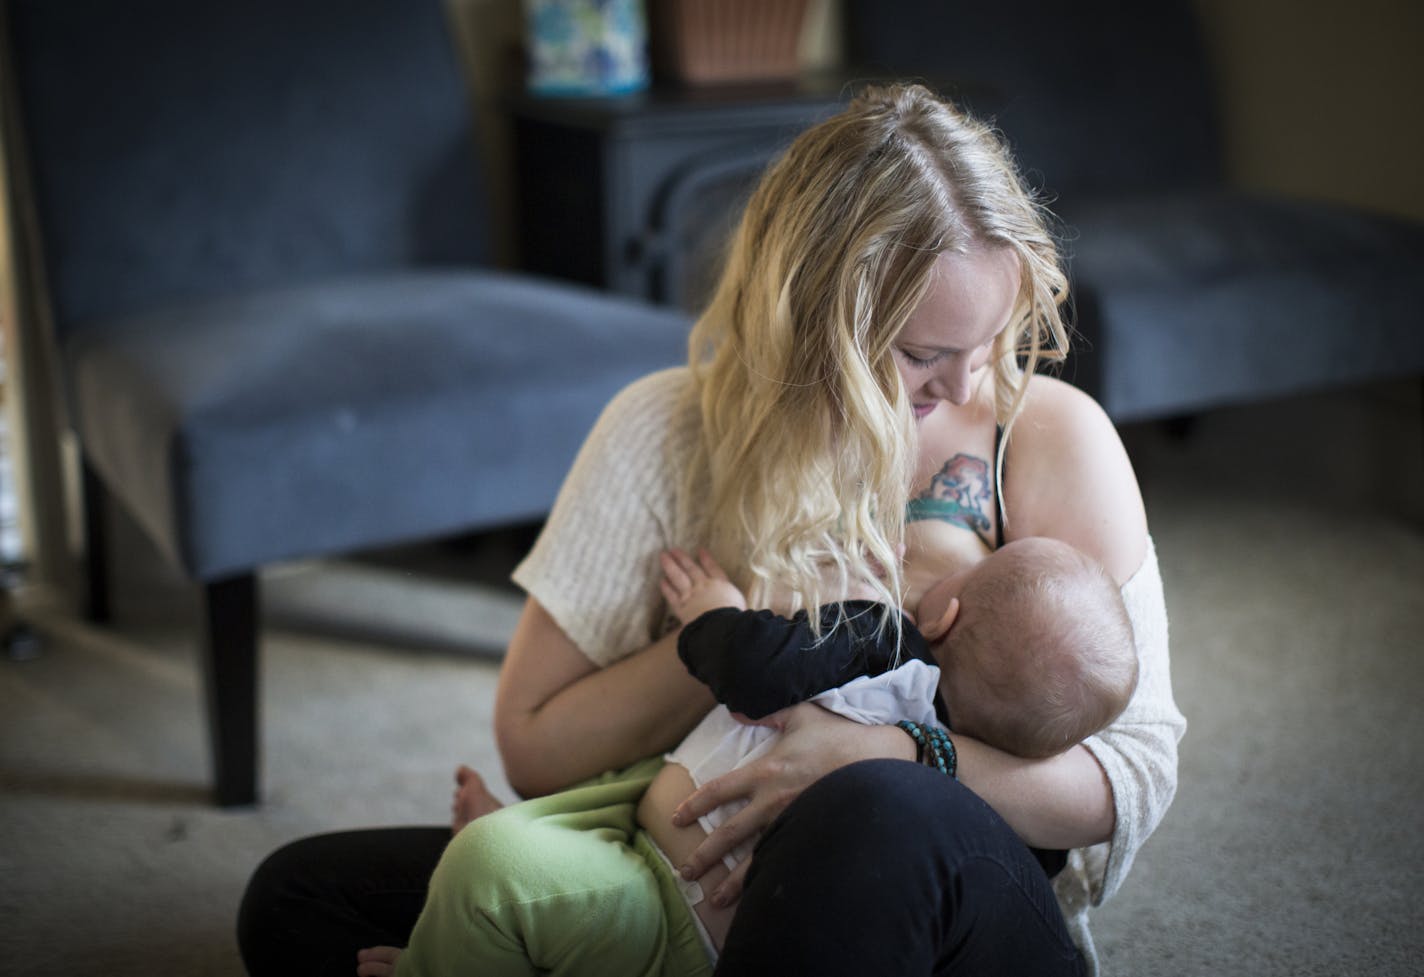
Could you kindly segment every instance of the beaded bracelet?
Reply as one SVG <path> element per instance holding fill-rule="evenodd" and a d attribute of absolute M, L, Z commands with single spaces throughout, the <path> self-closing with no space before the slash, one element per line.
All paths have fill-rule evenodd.
<path fill-rule="evenodd" d="M 905 731 L 916 742 L 916 762 L 926 763 L 952 778 L 957 780 L 957 752 L 946 730 L 934 725 L 922 725 L 909 720 L 903 720 L 896 723 L 897 727 Z"/>

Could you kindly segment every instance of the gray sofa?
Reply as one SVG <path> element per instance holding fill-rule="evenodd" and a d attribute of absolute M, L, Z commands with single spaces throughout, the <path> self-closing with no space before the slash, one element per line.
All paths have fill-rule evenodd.
<path fill-rule="evenodd" d="M 1424 225 L 1326 203 L 1244 192 L 1226 183 L 1215 93 L 1193 3 L 1177 0 L 1124 4 L 1109 0 L 1016 0 L 989 4 L 939 0 L 846 0 L 848 58 L 867 74 L 922 77 L 998 123 L 1030 178 L 1060 217 L 1074 295 L 1074 319 L 1082 338 L 1064 376 L 1093 392 L 1117 421 L 1181 416 L 1218 406 L 1376 379 L 1424 374 L 1424 330 L 1419 327 L 1418 288 L 1424 277 Z"/>

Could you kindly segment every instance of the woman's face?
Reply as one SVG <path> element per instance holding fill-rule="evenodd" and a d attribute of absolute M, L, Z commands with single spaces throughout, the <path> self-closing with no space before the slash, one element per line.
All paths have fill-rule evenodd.
<path fill-rule="evenodd" d="M 991 250 L 976 250 L 963 254 L 941 253 L 933 266 L 929 290 L 896 339 L 896 361 L 918 421 L 931 414 L 944 400 L 954 405 L 967 405 L 990 357 L 993 340 L 1007 325 L 1020 289 L 1020 265 L 1012 249 L 1002 248 Z"/>

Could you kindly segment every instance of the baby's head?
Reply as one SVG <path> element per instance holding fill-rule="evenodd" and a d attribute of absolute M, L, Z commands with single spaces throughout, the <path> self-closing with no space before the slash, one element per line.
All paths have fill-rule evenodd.
<path fill-rule="evenodd" d="M 1124 708 L 1137 682 L 1137 661 L 1133 631 L 1116 584 L 1100 565 L 1068 544 L 1045 538 L 1028 538 L 1009 543 L 975 565 L 929 588 L 919 606 L 919 621 L 931 631 L 954 597 L 960 605 L 948 631 L 930 641 L 941 670 L 941 689 L 955 730 L 1026 759 L 1059 754 L 1109 724 Z"/>

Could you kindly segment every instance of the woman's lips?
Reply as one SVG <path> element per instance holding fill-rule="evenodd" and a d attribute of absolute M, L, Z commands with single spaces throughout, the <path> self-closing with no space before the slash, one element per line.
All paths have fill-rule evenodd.
<path fill-rule="evenodd" d="M 938 402 L 931 402 L 927 404 L 915 404 L 911 406 L 916 419 L 922 419 L 934 410 Z"/>

